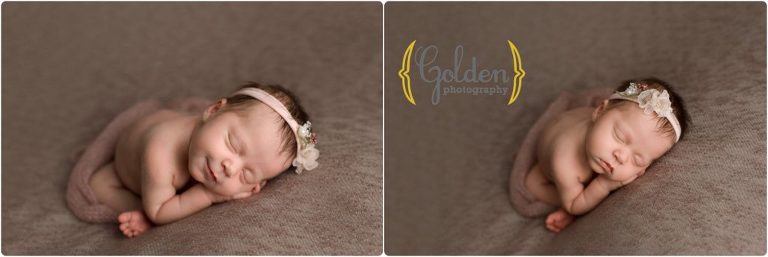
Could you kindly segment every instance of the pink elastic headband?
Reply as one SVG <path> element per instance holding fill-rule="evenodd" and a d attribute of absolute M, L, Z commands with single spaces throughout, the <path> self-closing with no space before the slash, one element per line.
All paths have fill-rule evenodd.
<path fill-rule="evenodd" d="M 296 167 L 296 173 L 300 173 L 304 170 L 311 170 L 318 166 L 316 160 L 319 156 L 319 151 L 314 147 L 316 143 L 316 134 L 311 132 L 311 123 L 308 121 L 304 124 L 300 126 L 287 109 L 278 99 L 260 88 L 244 88 L 231 95 L 243 95 L 250 96 L 260 101 L 270 107 L 286 121 L 292 130 L 296 138 L 297 150 L 296 157 L 291 164 Z"/>

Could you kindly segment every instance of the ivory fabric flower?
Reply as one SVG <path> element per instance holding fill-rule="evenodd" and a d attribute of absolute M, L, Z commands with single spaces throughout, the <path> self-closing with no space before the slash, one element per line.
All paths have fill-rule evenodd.
<path fill-rule="evenodd" d="M 310 170 L 314 169 L 317 165 L 316 159 L 317 160 L 319 156 L 319 150 L 317 150 L 314 146 L 314 144 L 311 144 L 306 148 L 301 151 L 302 158 L 304 162 L 305 169 Z"/>
<path fill-rule="evenodd" d="M 298 156 L 294 159 L 293 164 L 296 168 L 296 173 L 300 174 L 304 170 L 311 170 L 315 168 L 320 164 L 316 161 L 319 156 L 319 150 L 314 148 L 314 144 L 310 144 L 304 149 L 300 151 Z"/>
<path fill-rule="evenodd" d="M 307 121 L 307 122 L 299 127 L 298 132 L 299 136 L 303 138 L 309 136 L 311 129 L 311 122 Z"/>
<path fill-rule="evenodd" d="M 619 93 L 620 94 L 624 96 L 629 97 L 637 95 L 639 91 L 639 89 L 635 83 L 631 82 L 629 87 L 624 91 Z"/>
<path fill-rule="evenodd" d="M 311 132 L 311 124 L 308 120 L 306 123 L 302 125 L 297 129 L 297 133 L 300 141 L 300 146 L 301 148 L 292 163 L 296 168 L 296 173 L 300 174 L 304 170 L 311 170 L 315 168 L 319 165 L 317 161 L 319 154 L 319 150 L 315 148 L 316 141 L 316 134 Z"/>
<path fill-rule="evenodd" d="M 644 113 L 649 114 L 656 112 L 659 117 L 664 117 L 668 116 L 672 113 L 671 102 L 667 90 L 663 90 L 663 92 L 660 92 L 656 89 L 649 89 L 641 92 L 637 98 L 640 108 L 644 109 Z"/>

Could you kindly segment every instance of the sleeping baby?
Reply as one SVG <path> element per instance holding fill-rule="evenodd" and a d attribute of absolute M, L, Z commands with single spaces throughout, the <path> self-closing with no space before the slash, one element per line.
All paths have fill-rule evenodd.
<path fill-rule="evenodd" d="M 138 119 L 121 132 L 118 137 L 113 161 L 99 168 L 90 178 L 89 183 L 98 200 L 118 213 L 119 228 L 126 237 L 134 237 L 143 233 L 153 225 L 170 223 L 191 215 L 215 203 L 244 198 L 260 192 L 270 179 L 293 167 L 297 173 L 317 167 L 318 150 L 314 147 L 316 142 L 308 117 L 292 93 L 279 86 L 266 86 L 253 83 L 243 87 L 229 97 L 218 100 L 205 109 L 202 114 L 193 114 L 167 109 L 157 111 Z"/>
<path fill-rule="evenodd" d="M 546 228 L 554 232 L 559 232 L 572 222 L 574 215 L 586 214 L 608 196 L 610 192 L 630 183 L 644 174 L 651 164 L 670 150 L 680 139 L 687 129 L 688 115 L 682 100 L 666 82 L 653 78 L 636 81 L 628 81 L 607 99 L 595 108 L 586 107 L 569 110 L 555 117 L 548 127 L 543 129 L 536 143 L 536 161 L 525 179 L 525 186 L 535 198 L 545 203 L 560 208 L 548 215 L 545 222 Z"/>

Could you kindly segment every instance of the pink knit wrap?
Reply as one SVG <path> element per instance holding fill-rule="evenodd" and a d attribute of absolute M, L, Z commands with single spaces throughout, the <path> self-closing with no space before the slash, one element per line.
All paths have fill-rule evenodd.
<path fill-rule="evenodd" d="M 148 100 L 136 104 L 117 115 L 82 152 L 71 173 L 67 188 L 66 197 L 68 208 L 81 220 L 94 223 L 117 222 L 118 213 L 109 207 L 97 201 L 96 196 L 89 185 L 89 180 L 92 174 L 101 167 L 113 161 L 117 140 L 122 131 L 138 119 L 164 108 L 193 113 L 198 112 L 202 115 L 204 109 L 209 102 L 200 98 L 188 98 L 172 102 L 167 107 L 156 100 Z"/>

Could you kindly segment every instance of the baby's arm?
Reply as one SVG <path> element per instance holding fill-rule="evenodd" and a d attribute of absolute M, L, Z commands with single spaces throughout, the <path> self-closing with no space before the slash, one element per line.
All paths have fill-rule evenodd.
<path fill-rule="evenodd" d="M 170 223 L 190 215 L 203 209 L 211 205 L 212 201 L 208 195 L 208 191 L 204 188 L 202 184 L 197 184 L 178 195 L 173 185 L 174 176 L 184 172 L 177 172 L 171 162 L 173 159 L 171 151 L 167 151 L 162 147 L 148 147 L 143 157 L 142 190 L 142 201 L 146 215 L 150 220 L 156 224 L 163 224 Z"/>
<path fill-rule="evenodd" d="M 208 195 L 207 189 L 201 184 L 197 184 L 187 190 L 178 196 L 170 180 L 168 181 L 156 181 L 159 183 L 151 183 L 145 186 L 143 192 L 143 202 L 147 216 L 151 220 L 156 224 L 165 224 L 173 222 L 188 216 L 208 207 L 213 203 Z"/>
<path fill-rule="evenodd" d="M 576 215 L 581 215 L 593 209 L 594 207 L 608 196 L 611 190 L 606 182 L 607 179 L 602 176 L 598 176 L 589 183 L 585 189 L 575 176 L 573 177 L 559 180 L 558 188 L 560 189 L 561 198 L 564 209 L 569 213 Z"/>

